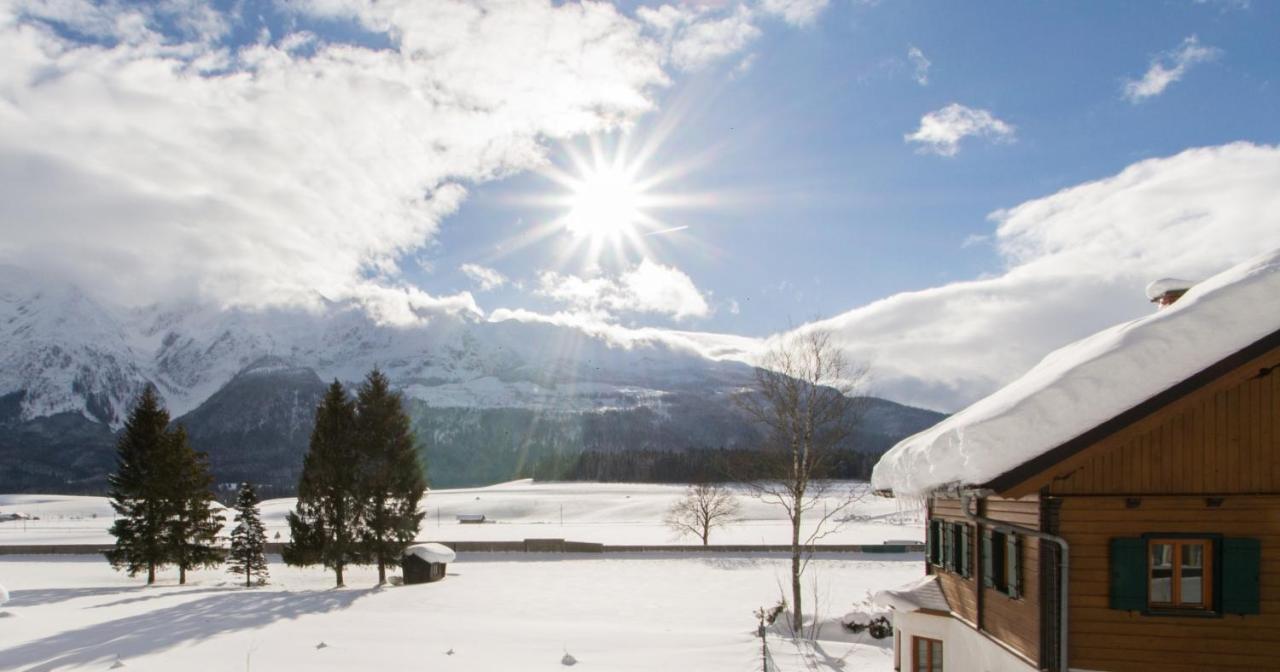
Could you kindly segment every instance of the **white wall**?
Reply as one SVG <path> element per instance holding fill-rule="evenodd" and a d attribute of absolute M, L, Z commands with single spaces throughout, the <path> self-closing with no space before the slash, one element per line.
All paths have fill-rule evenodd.
<path fill-rule="evenodd" d="M 905 672 L 912 671 L 912 636 L 919 636 L 943 641 L 944 672 L 1037 672 L 1038 668 L 1018 657 L 969 626 L 955 618 L 914 612 L 899 612 L 895 610 L 893 616 L 894 625 L 902 639 L 899 643 L 901 654 L 901 669 Z"/>

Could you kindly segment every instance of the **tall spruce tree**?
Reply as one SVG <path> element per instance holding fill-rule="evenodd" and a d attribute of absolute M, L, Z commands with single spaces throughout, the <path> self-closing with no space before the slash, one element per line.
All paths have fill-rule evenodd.
<path fill-rule="evenodd" d="M 377 564 L 380 584 L 386 583 L 386 568 L 399 566 L 402 553 L 415 540 L 424 514 L 417 509 L 427 487 L 408 416 L 404 411 L 401 396 L 391 390 L 386 375 L 375 368 L 365 379 L 359 389 L 356 403 L 356 433 L 359 450 L 360 492 L 366 508 L 361 540 L 365 556 Z"/>
<path fill-rule="evenodd" d="M 266 535 L 258 507 L 259 500 L 255 490 L 250 483 L 241 483 L 235 507 L 236 513 L 234 520 L 236 525 L 231 534 L 227 568 L 230 573 L 245 575 L 245 587 L 252 587 L 256 576 L 259 585 L 265 584 L 268 576 L 267 562 L 265 553 Z"/>
<path fill-rule="evenodd" d="M 184 586 L 188 569 L 200 567 L 212 567 L 222 563 L 222 553 L 216 545 L 218 535 L 224 522 L 223 516 L 214 510 L 213 478 L 209 470 L 206 453 L 195 451 L 190 443 L 185 428 L 179 424 L 168 436 L 166 459 L 171 510 L 165 530 L 165 536 L 171 560 L 179 568 L 179 584 Z"/>
<path fill-rule="evenodd" d="M 157 568 L 167 564 L 169 553 L 165 538 L 165 530 L 170 513 L 167 473 L 170 436 L 166 430 L 170 419 L 153 386 L 147 385 L 135 402 L 117 444 L 117 471 L 109 477 L 111 505 L 118 516 L 109 530 L 116 538 L 116 546 L 105 554 L 114 569 L 127 571 L 131 577 L 146 569 L 148 586 L 155 582 Z"/>
<path fill-rule="evenodd" d="M 359 563 L 363 558 L 360 540 L 363 515 L 363 503 L 358 488 L 359 465 L 355 437 L 355 407 L 340 382 L 334 380 L 317 410 L 315 423 L 299 483 L 296 509 L 287 516 L 292 538 L 283 551 L 284 561 L 292 566 L 320 564 L 335 571 L 336 586 L 344 586 L 343 572 L 346 566 Z"/>

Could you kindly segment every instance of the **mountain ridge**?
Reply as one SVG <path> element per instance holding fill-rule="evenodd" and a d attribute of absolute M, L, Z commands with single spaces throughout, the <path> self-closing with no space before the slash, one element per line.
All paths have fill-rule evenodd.
<path fill-rule="evenodd" d="M 732 410 L 732 395 L 752 384 L 752 367 L 738 361 L 713 359 L 658 339 L 621 345 L 574 327 L 516 320 L 488 321 L 465 315 L 436 315 L 424 324 L 398 326 L 378 323 L 357 305 L 330 302 L 318 309 L 226 309 L 189 303 L 122 310 L 100 305 L 74 286 L 24 277 L 0 291 L 0 489 L 43 483 L 93 488 L 101 476 L 23 456 L 42 447 L 72 464 L 109 465 L 110 436 L 122 425 L 132 399 L 147 384 L 155 384 L 175 420 L 186 425 L 197 448 L 209 452 L 219 480 L 265 480 L 283 487 L 295 478 L 324 381 L 336 379 L 354 386 L 374 367 L 381 368 L 404 395 L 437 482 L 467 484 L 513 476 L 539 458 L 564 456 L 576 450 L 661 449 L 682 450 L 732 446 L 750 440 Z M 942 415 L 885 401 L 868 437 L 868 450 L 882 450 L 887 439 L 933 423 Z M 53 428 L 62 427 L 84 445 L 80 455 L 70 455 Z"/>

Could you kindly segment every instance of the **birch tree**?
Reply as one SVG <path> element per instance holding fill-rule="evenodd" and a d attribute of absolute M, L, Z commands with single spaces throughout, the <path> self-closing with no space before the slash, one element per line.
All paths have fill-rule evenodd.
<path fill-rule="evenodd" d="M 756 496 L 783 509 L 790 523 L 791 626 L 798 636 L 803 630 L 801 577 L 811 557 L 813 543 L 835 530 L 834 522 L 858 499 L 853 490 L 836 490 L 839 486 L 823 477 L 839 447 L 845 447 L 860 419 L 860 393 L 867 379 L 867 366 L 849 362 L 833 341 L 830 332 L 808 328 L 779 338 L 758 363 L 752 389 L 736 396 L 737 406 L 765 431 L 765 455 L 776 467 L 777 479 L 750 483 Z"/>

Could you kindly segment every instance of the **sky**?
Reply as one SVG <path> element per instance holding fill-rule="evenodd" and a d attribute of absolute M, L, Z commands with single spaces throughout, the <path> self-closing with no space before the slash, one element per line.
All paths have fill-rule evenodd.
<path fill-rule="evenodd" d="M 745 359 L 790 329 L 822 327 L 871 370 L 876 394 L 949 412 L 980 398 L 1069 341 L 1151 310 L 1142 289 L 1159 276 L 1200 280 L 1280 243 L 1280 6 L 1271 2 L 1170 0 L 1123 3 L 952 3 L 785 0 L 655 3 L 302 0 L 117 2 L 0 0 L 0 262 L 64 276 L 111 302 L 133 305 L 194 299 L 247 308 L 353 300 L 387 323 L 419 323 L 447 313 L 483 320 L 555 321 L 630 343 L 636 335 Z"/>

